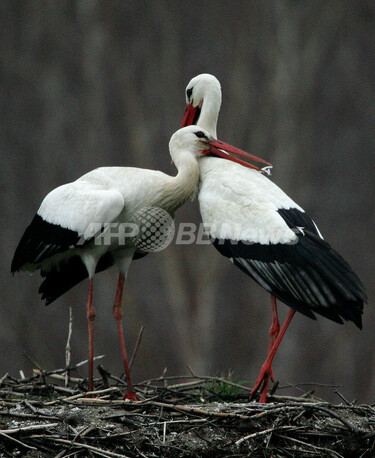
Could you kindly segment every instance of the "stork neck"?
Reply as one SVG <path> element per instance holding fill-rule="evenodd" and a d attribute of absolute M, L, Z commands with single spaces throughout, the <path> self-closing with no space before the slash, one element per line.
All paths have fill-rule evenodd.
<path fill-rule="evenodd" d="M 178 172 L 175 178 L 176 194 L 180 196 L 181 202 L 179 206 L 183 204 L 189 198 L 194 195 L 198 185 L 199 179 L 199 165 L 196 157 L 189 153 L 183 158 L 181 158 L 181 163 L 176 165 Z"/>
<path fill-rule="evenodd" d="M 216 130 L 221 101 L 219 98 L 215 97 L 206 96 L 203 101 L 202 107 L 201 108 L 201 112 L 197 124 L 198 125 L 209 132 L 214 138 L 217 138 Z"/>
<path fill-rule="evenodd" d="M 187 152 L 174 159 L 174 162 L 178 170 L 177 176 L 171 178 L 170 182 L 164 189 L 163 198 L 159 205 L 163 208 L 172 213 L 173 213 L 187 201 L 191 197 L 193 197 L 198 188 L 199 176 L 199 165 L 197 159 L 191 153 Z"/>

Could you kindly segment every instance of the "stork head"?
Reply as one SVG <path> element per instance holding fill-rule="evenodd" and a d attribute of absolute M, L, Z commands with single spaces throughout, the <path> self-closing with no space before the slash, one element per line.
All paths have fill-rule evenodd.
<path fill-rule="evenodd" d="M 217 122 L 221 104 L 221 87 L 217 78 L 210 74 L 200 74 L 190 80 L 185 92 L 186 102 L 186 107 L 180 128 L 191 125 L 196 125 L 202 128 L 215 138 L 217 137 L 216 130 Z M 220 154 L 217 149 L 215 155 L 237 162 L 247 167 L 259 170 L 269 175 L 272 167 L 270 163 L 231 146 L 237 151 L 235 154 L 265 164 L 261 169 L 237 158 L 225 156 L 225 148 L 220 148 Z"/>
<path fill-rule="evenodd" d="M 190 125 L 198 125 L 202 127 L 215 137 L 216 137 L 216 127 L 221 104 L 221 87 L 217 78 L 210 74 L 201 74 L 191 79 L 185 90 L 186 104 L 186 108 L 181 125 L 183 127 Z"/>
<path fill-rule="evenodd" d="M 248 163 L 238 158 L 237 156 L 267 165 L 271 165 L 262 159 L 252 155 L 233 146 L 216 139 L 206 130 L 198 126 L 193 126 L 191 125 L 180 129 L 172 135 L 169 145 L 171 157 L 178 167 L 182 155 L 188 154 L 192 154 L 196 157 L 207 156 L 214 156 L 219 157 L 239 163 L 253 169 L 260 170 L 259 168 Z"/>

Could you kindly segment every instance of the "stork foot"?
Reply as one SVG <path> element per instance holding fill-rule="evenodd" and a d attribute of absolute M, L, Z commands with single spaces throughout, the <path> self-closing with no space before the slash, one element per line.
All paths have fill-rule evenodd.
<path fill-rule="evenodd" d="M 260 373 L 256 382 L 250 394 L 250 399 L 252 399 L 259 390 L 260 392 L 260 396 L 259 403 L 267 403 L 267 397 L 268 387 L 270 379 L 274 382 L 274 376 L 273 371 L 271 366 L 265 363 L 262 367 Z"/>
<path fill-rule="evenodd" d="M 126 392 L 125 396 L 124 397 L 125 400 L 129 400 L 137 402 L 141 400 L 137 397 L 137 396 L 135 392 L 131 393 L 132 392 Z"/>
<path fill-rule="evenodd" d="M 260 403 L 265 403 L 267 399 L 268 384 L 270 379 L 274 382 L 274 377 L 272 369 L 272 362 L 281 341 L 295 313 L 295 309 L 291 309 L 288 314 L 280 330 L 277 334 L 272 345 L 272 333 L 271 335 L 271 339 L 269 351 L 267 358 L 262 367 L 259 375 L 255 385 L 250 395 L 250 399 L 252 399 L 256 392 L 260 389 Z M 276 300 L 274 303 L 276 304 Z"/>

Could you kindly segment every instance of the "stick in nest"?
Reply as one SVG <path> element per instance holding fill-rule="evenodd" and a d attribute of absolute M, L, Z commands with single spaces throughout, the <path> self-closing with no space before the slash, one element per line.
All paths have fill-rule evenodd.
<path fill-rule="evenodd" d="M 66 388 L 69 384 L 69 368 L 71 360 L 71 341 L 73 326 L 73 313 L 71 305 L 69 308 L 69 321 L 68 334 L 65 352 L 65 361 L 66 365 L 65 380 L 65 386 Z"/>

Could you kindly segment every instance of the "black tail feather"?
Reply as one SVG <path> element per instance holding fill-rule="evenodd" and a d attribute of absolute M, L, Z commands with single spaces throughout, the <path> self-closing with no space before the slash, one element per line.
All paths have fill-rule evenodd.
<path fill-rule="evenodd" d="M 61 262 L 58 266 L 53 267 L 49 272 L 40 272 L 45 278 L 41 285 L 38 292 L 42 295 L 42 299 L 45 300 L 45 304 L 48 305 L 79 283 L 88 277 L 88 272 L 80 256 L 73 256 L 65 262 Z M 96 268 L 96 272 L 100 272 L 110 267 L 114 264 L 114 259 L 111 253 L 108 252 L 100 258 Z"/>

